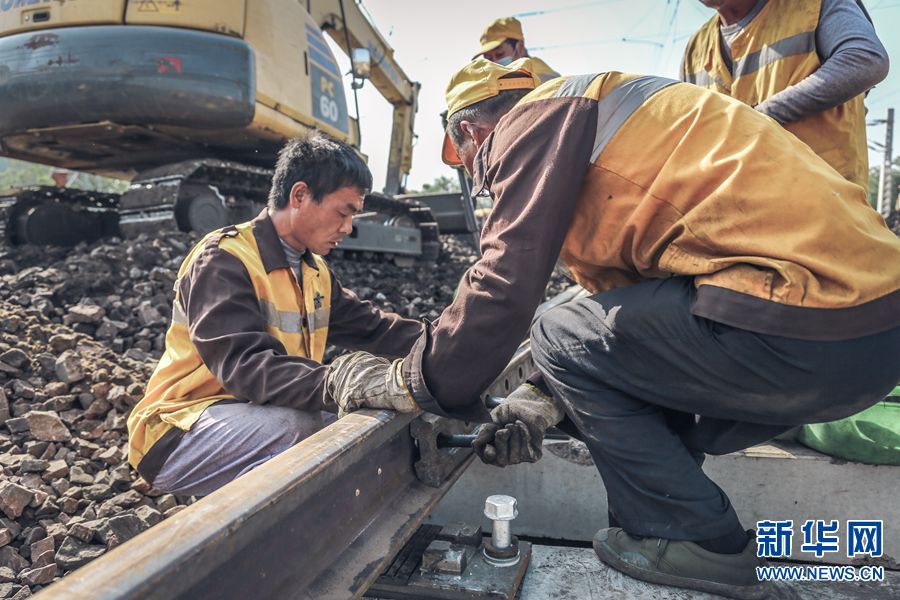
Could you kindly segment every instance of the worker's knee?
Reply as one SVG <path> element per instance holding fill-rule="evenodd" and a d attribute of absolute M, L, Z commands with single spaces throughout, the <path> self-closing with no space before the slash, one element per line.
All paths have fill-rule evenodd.
<path fill-rule="evenodd" d="M 309 412 L 283 407 L 265 407 L 264 419 L 263 428 L 267 430 L 269 436 L 272 440 L 272 445 L 278 447 L 278 451 L 282 451 L 323 428 L 325 424 L 322 413 L 318 411 Z"/>
<path fill-rule="evenodd" d="M 549 310 L 536 319 L 532 325 L 530 335 L 531 348 L 533 360 L 541 369 L 552 366 L 558 366 L 560 357 L 562 353 L 559 344 L 564 326 L 564 318 L 562 306 Z"/>
<path fill-rule="evenodd" d="M 532 350 L 536 362 L 554 366 L 562 367 L 573 360 L 580 361 L 580 357 L 589 354 L 593 356 L 609 351 L 609 344 L 614 338 L 612 323 L 602 305 L 593 298 L 581 298 L 548 310 L 535 321 L 531 329 L 531 340 Z M 614 315 L 618 307 L 609 312 Z"/>

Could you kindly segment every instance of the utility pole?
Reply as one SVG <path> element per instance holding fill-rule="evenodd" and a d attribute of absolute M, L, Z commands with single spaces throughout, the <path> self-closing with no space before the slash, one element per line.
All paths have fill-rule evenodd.
<path fill-rule="evenodd" d="M 894 117 L 894 109 L 889 107 L 886 122 L 886 131 L 884 147 L 884 155 L 880 171 L 877 201 L 877 211 L 886 219 L 896 210 L 893 186 L 892 167 L 892 141 Z"/>

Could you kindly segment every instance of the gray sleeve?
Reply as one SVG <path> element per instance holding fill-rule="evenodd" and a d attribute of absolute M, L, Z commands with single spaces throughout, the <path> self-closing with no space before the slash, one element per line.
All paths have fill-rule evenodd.
<path fill-rule="evenodd" d="M 769 98 L 758 105 L 756 109 L 784 124 L 841 104 L 866 91 L 887 77 L 889 66 L 889 59 L 885 49 L 877 37 L 873 26 L 855 0 L 823 0 L 815 40 L 822 66 L 807 78 Z"/>

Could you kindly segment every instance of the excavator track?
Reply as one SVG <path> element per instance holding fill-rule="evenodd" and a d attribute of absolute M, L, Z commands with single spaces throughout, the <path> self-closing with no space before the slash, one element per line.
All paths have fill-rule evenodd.
<path fill-rule="evenodd" d="M 205 233 L 226 225 L 251 220 L 265 206 L 272 178 L 272 170 L 231 162 L 211 159 L 185 161 L 143 173 L 134 180 L 126 194 L 120 195 L 46 186 L 20 189 L 0 196 L 0 240 L 11 245 L 27 244 L 72 246 L 83 241 L 91 242 L 104 237 L 119 236 L 132 238 L 143 233 L 151 234 L 168 229 Z M 368 194 L 365 200 L 365 212 L 354 220 L 354 230 L 340 247 L 340 252 L 366 255 L 380 255 L 402 266 L 411 266 L 417 260 L 434 261 L 440 254 L 439 228 L 428 206 L 408 198 L 396 199 L 379 194 Z"/>
<path fill-rule="evenodd" d="M 133 237 L 143 232 L 152 232 L 168 228 L 176 228 L 186 231 L 194 230 L 204 233 L 226 225 L 252 219 L 266 204 L 273 172 L 267 169 L 222 160 L 193 160 L 174 164 L 140 174 L 121 198 L 119 227 L 124 237 Z M 384 255 L 402 265 L 410 265 L 416 260 L 434 261 L 440 255 L 439 227 L 428 207 L 411 199 L 396 199 L 380 194 L 368 194 L 365 200 L 365 212 L 354 220 L 354 230 L 339 247 L 341 252 Z"/>
<path fill-rule="evenodd" d="M 371 218 L 384 227 L 386 232 L 393 233 L 394 240 L 387 242 L 381 241 L 380 251 L 390 254 L 398 265 L 403 266 L 407 260 L 417 259 L 425 261 L 434 261 L 440 256 L 439 226 L 431 210 L 425 205 L 411 198 L 398 199 L 372 192 L 365 197 L 364 210 L 369 217 L 354 221 L 354 232 L 339 247 L 345 250 L 369 251 L 359 243 L 361 225 L 366 218 Z M 401 240 L 404 229 L 407 233 L 407 239 Z"/>
<path fill-rule="evenodd" d="M 120 218 L 119 227 L 125 237 L 134 237 L 142 232 L 150 233 L 164 229 L 194 230 L 204 233 L 225 225 L 251 219 L 265 205 L 272 174 L 270 170 L 228 161 L 205 159 L 181 162 L 144 172 L 133 180 L 130 188 L 122 196 L 119 209 Z"/>
<path fill-rule="evenodd" d="M 6 195 L 0 196 L 0 248 L 4 247 L 9 244 L 7 231 L 9 228 L 8 222 L 10 217 L 11 211 L 16 202 L 16 199 L 14 195 Z"/>
<path fill-rule="evenodd" d="M 50 186 L 36 186 L 13 190 L 0 196 L 0 242 L 6 245 L 34 244 L 41 245 L 73 246 L 82 241 L 91 242 L 101 238 L 119 235 L 116 210 L 120 197 L 116 194 Z"/>

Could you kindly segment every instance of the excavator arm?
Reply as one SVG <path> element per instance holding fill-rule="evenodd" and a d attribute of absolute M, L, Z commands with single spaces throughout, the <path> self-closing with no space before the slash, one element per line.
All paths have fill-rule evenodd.
<path fill-rule="evenodd" d="M 392 195 L 402 193 L 405 177 L 411 170 L 414 121 L 420 84 L 410 80 L 394 58 L 394 51 L 374 26 L 357 0 L 307 0 L 308 11 L 321 28 L 326 31 L 348 57 L 354 48 L 368 49 L 371 55 L 371 82 L 379 92 L 393 107 L 393 121 L 385 189 L 385 193 Z"/>

